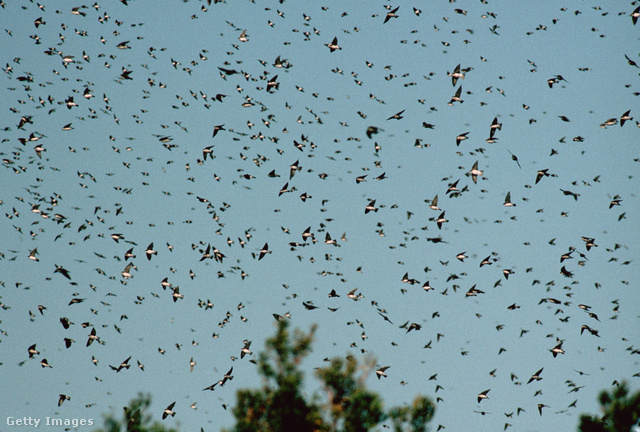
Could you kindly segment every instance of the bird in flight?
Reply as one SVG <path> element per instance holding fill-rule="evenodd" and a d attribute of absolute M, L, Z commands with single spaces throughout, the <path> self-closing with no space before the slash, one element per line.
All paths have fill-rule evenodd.
<path fill-rule="evenodd" d="M 392 18 L 396 18 L 398 17 L 396 13 L 398 11 L 399 7 L 397 7 L 392 10 L 390 10 L 386 15 L 383 24 L 385 24 Z"/>
<path fill-rule="evenodd" d="M 173 411 L 174 405 L 175 407 L 176 402 L 174 401 L 163 410 L 162 419 L 164 420 L 169 416 L 174 417 L 176 413 Z"/>
<path fill-rule="evenodd" d="M 487 393 L 491 390 L 489 389 L 486 390 L 478 394 L 477 398 L 477 402 L 479 403 L 484 399 L 488 399 Z"/>

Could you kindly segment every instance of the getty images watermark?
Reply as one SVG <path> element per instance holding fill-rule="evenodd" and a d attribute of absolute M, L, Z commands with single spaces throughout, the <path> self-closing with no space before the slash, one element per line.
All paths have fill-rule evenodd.
<path fill-rule="evenodd" d="M 48 416 L 44 418 L 24 417 L 14 417 L 10 416 L 6 418 L 6 425 L 11 426 L 28 426 L 37 428 L 40 426 L 64 426 L 76 428 L 80 426 L 94 426 L 94 419 L 62 418 L 50 417 Z"/>

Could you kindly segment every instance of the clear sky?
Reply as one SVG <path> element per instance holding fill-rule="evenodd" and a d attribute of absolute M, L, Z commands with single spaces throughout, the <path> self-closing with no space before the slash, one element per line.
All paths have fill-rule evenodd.
<path fill-rule="evenodd" d="M 252 361 L 276 327 L 272 314 L 289 315 L 294 328 L 319 326 L 313 352 L 304 363 L 309 393 L 320 389 L 310 373 L 326 359 L 351 353 L 389 367 L 386 379 L 367 381 L 391 405 L 409 403 L 418 392 L 438 401 L 432 430 L 575 430 L 580 412 L 598 412 L 597 394 L 617 380 L 639 389 L 640 355 L 638 120 L 640 116 L 638 30 L 630 15 L 638 5 L 628 2 L 434 2 L 292 1 L 166 2 L 122 1 L 36 3 L 5 0 L 0 11 L 2 168 L 0 172 L 0 353 L 2 417 L 93 419 L 99 425 L 103 413 L 118 413 L 139 391 L 152 393 L 155 416 L 175 400 L 175 416 L 164 421 L 185 431 L 214 431 L 231 424 L 236 390 L 261 384 Z M 201 390 L 219 380 L 232 365 L 234 378 L 212 392 Z M 202 258 L 207 250 L 224 254 L 221 260 Z M 254 354 L 239 358 L 246 339 Z M 128 356 L 130 368 L 114 371 Z M 488 398 L 477 403 L 478 394 L 489 388 Z M 307 227 L 317 241 L 301 237 Z M 421 329 L 407 332 L 404 325 L 419 324 Z M 527 381 L 542 368 L 541 380 Z M 86 345 L 93 328 L 98 339 Z M 71 397 L 58 407 L 59 394 Z M 436 195 L 438 211 L 428 207 Z M 145 256 L 151 242 L 156 253 Z M 65 330 L 61 317 L 73 323 Z M 258 258 L 266 242 L 269 252 Z"/>

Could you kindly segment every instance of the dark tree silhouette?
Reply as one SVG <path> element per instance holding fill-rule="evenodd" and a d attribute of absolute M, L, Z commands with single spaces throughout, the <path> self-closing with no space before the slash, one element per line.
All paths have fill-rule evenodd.
<path fill-rule="evenodd" d="M 166 427 L 158 421 L 153 421 L 153 416 L 148 412 L 151 404 L 151 396 L 140 393 L 137 397 L 131 400 L 128 406 L 124 408 L 122 419 L 118 419 L 113 413 L 105 416 L 104 421 L 104 426 L 95 432 L 177 432 L 176 429 Z"/>
<path fill-rule="evenodd" d="M 594 416 L 587 414 L 581 415 L 578 430 L 580 432 L 630 432 L 635 425 L 637 425 L 640 418 L 640 391 L 637 391 L 630 396 L 627 383 L 623 381 L 610 391 L 605 390 L 600 393 L 599 397 L 602 413 L 601 417 Z"/>
<path fill-rule="evenodd" d="M 360 364 L 353 356 L 331 359 L 328 366 L 317 369 L 315 375 L 321 382 L 326 394 L 325 398 L 315 394 L 308 398 L 303 393 L 304 376 L 299 364 L 310 351 L 316 326 L 306 334 L 298 330 L 291 333 L 287 319 L 279 319 L 276 335 L 266 341 L 265 351 L 261 353 L 257 362 L 259 371 L 263 378 L 263 386 L 258 389 L 242 389 L 237 392 L 237 403 L 233 410 L 236 422 L 231 432 L 265 431 L 336 432 L 366 432 L 388 420 L 396 432 L 405 431 L 424 432 L 435 411 L 435 407 L 431 400 L 423 396 L 416 397 L 412 405 L 392 408 L 385 411 L 381 396 L 366 389 L 365 382 L 370 372 L 375 370 L 375 360 L 371 359 Z"/>

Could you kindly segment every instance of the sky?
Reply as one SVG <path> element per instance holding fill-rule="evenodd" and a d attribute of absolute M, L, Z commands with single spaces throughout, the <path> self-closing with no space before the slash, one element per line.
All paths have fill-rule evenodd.
<path fill-rule="evenodd" d="M 368 374 L 367 386 L 382 395 L 387 406 L 409 403 L 417 393 L 431 397 L 437 408 L 431 430 L 576 430 L 580 413 L 598 413 L 598 392 L 626 379 L 633 391 L 639 389 L 639 293 L 638 119 L 638 115 L 638 27 L 631 18 L 637 3 L 557 2 L 384 2 L 166 1 L 159 7 L 140 0 L 42 3 L 6 0 L 0 11 L 2 53 L 0 211 L 0 320 L 2 431 L 9 431 L 8 417 L 88 419 L 101 426 L 104 413 L 118 414 L 138 392 L 150 393 L 156 419 L 175 400 L 175 415 L 164 422 L 181 430 L 215 431 L 232 426 L 236 391 L 261 385 L 254 361 L 277 326 L 273 314 L 286 315 L 294 328 L 305 331 L 318 324 L 313 351 L 304 362 L 307 394 L 323 391 L 312 372 L 329 358 L 351 355 L 389 368 L 381 381 Z M 234 378 L 212 392 L 201 390 L 220 380 L 232 365 Z M 206 258 L 207 249 L 224 254 L 223 259 Z M 252 354 L 239 358 L 246 341 Z M 113 371 L 128 357 L 130 368 Z M 315 240 L 301 236 L 308 227 Z M 59 394 L 71 397 L 58 406 Z M 541 368 L 540 380 L 528 381 Z M 61 317 L 73 323 L 65 330 Z"/>

